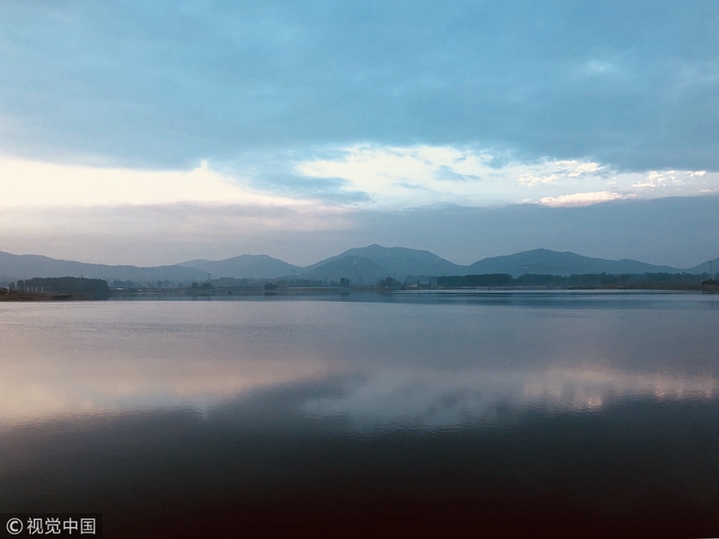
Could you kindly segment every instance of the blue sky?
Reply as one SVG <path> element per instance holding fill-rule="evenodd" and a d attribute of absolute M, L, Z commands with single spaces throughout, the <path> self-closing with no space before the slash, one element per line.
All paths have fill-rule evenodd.
<path fill-rule="evenodd" d="M 712 1 L 526 1 L 362 2 L 0 1 L 0 182 L 5 219 L 0 222 L 0 249 L 106 262 L 167 263 L 186 258 L 232 256 L 250 249 L 306 264 L 336 248 L 402 239 L 365 226 L 379 217 L 452 214 L 458 228 L 467 209 L 480 213 L 512 204 L 524 209 L 510 225 L 514 245 L 545 247 L 556 243 L 557 233 L 523 242 L 524 220 L 535 205 L 553 209 L 630 204 L 663 197 L 715 197 L 719 190 L 719 3 Z M 648 256 L 658 262 L 691 265 L 719 253 L 715 243 L 682 255 L 680 237 L 668 251 L 666 237 L 647 232 Z M 477 245 L 466 255 L 467 245 L 446 240 L 443 255 L 455 259 L 502 254 L 502 246 Z M 630 243 L 617 234 L 604 245 L 589 245 L 583 254 L 624 255 Z M 300 232 L 307 248 L 295 254 L 275 238 Z M 234 215 L 221 229 L 234 231 L 233 242 L 217 232 L 212 215 Z M 409 246 L 427 248 L 420 239 L 408 240 L 415 221 L 404 220 Z M 139 228 L 154 237 L 153 244 L 136 239 Z M 130 245 L 114 252 L 91 245 Z M 584 214 L 580 211 L 571 229 L 581 230 Z M 184 232 L 186 248 L 179 248 L 178 230 Z M 327 243 L 326 234 L 348 239 Z M 678 214 L 677 228 L 688 223 Z"/>

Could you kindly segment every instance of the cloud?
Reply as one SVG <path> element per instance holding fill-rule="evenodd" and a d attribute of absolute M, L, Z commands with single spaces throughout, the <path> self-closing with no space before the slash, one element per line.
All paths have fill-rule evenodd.
<path fill-rule="evenodd" d="M 301 176 L 289 173 L 275 173 L 271 172 L 265 174 L 261 173 L 250 179 L 248 184 L 254 188 L 269 193 L 273 193 L 282 197 L 292 197 L 302 199 L 310 198 L 333 204 L 351 205 L 371 201 L 371 196 L 363 191 L 355 190 L 345 179 L 336 177 L 323 177 Z"/>
<path fill-rule="evenodd" d="M 477 183 L 480 173 L 491 168 L 482 162 L 487 156 L 450 147 L 421 146 L 413 147 L 381 147 L 364 144 L 343 149 L 338 158 L 322 159 L 300 162 L 295 166 L 299 175 L 313 177 L 342 177 L 353 189 L 374 195 L 384 203 L 391 201 L 396 204 L 400 201 L 411 204 L 432 202 L 432 198 L 443 192 L 462 196 L 468 188 L 457 185 L 457 180 Z"/>
<path fill-rule="evenodd" d="M 574 160 L 569 160 L 551 161 L 546 159 L 541 163 L 531 166 L 516 166 L 515 168 L 519 174 L 517 181 L 522 184 L 528 186 L 533 186 L 539 184 L 555 184 L 563 179 L 574 178 L 584 175 L 588 175 L 605 176 L 602 166 L 594 162 L 582 162 Z"/>
<path fill-rule="evenodd" d="M 414 207 L 436 204 L 487 205 L 502 203 L 535 202 L 551 205 L 583 205 L 636 196 L 698 195 L 719 188 L 719 174 L 693 171 L 651 171 L 645 174 L 620 172 L 594 161 L 584 160 L 561 160 L 545 158 L 529 161 L 501 155 L 496 159 L 491 151 L 468 147 L 418 145 L 401 147 L 361 144 L 335 150 L 330 157 L 297 162 L 295 169 L 300 185 L 303 178 L 342 178 L 344 182 L 337 187 L 367 194 L 365 200 L 357 200 L 359 206 L 389 208 Z"/>
<path fill-rule="evenodd" d="M 581 71 L 585 74 L 591 76 L 607 75 L 608 74 L 616 73 L 618 70 L 617 66 L 610 62 L 598 60 L 591 60 L 584 65 Z"/>
<path fill-rule="evenodd" d="M 41 3 L 5 2 L 0 5 L 0 72 L 0 146 L 11 155 L 23 158 L 132 168 L 187 169 L 206 159 L 217 165 L 241 160 L 246 153 L 264 152 L 269 161 L 287 149 L 304 153 L 308 161 L 332 146 L 348 147 L 366 141 L 382 146 L 492 147 L 532 162 L 542 158 L 598 162 L 619 170 L 719 170 L 719 34 L 719 6 L 710 0 L 679 4 L 668 0 L 630 0 L 620 3 L 545 4 L 511 0 L 497 4 L 473 1 L 364 3 L 313 2 L 312 9 L 287 1 L 229 3 L 210 0 L 191 5 L 164 0 L 149 3 L 136 0 L 113 4 L 86 1 Z"/>
<path fill-rule="evenodd" d="M 173 207 L 210 205 L 244 208 L 274 208 L 291 210 L 287 214 L 305 215 L 297 221 L 297 229 L 306 228 L 309 216 L 341 214 L 352 209 L 378 209 L 384 211 L 442 205 L 485 206 L 535 201 L 547 205 L 584 205 L 622 198 L 709 194 L 719 190 L 719 173 L 689 170 L 650 171 L 644 174 L 617 172 L 594 161 L 541 159 L 531 162 L 518 160 L 499 152 L 471 147 L 437 146 L 381 146 L 366 143 L 327 150 L 324 157 L 291 162 L 292 156 L 285 156 L 292 166 L 259 160 L 217 170 L 206 161 L 189 170 L 144 170 L 48 163 L 0 157 L 0 177 L 3 181 L 3 196 L 0 200 L 0 208 L 91 208 L 168 205 Z M 274 217 L 265 223 L 272 229 Z M 263 221 L 258 216 L 256 226 Z"/>
<path fill-rule="evenodd" d="M 104 206 L 174 204 L 181 202 L 190 202 L 202 204 L 237 204 L 267 206 L 299 206 L 310 202 L 292 198 L 269 195 L 250 189 L 242 179 L 229 177 L 210 169 L 206 162 L 189 171 L 147 171 L 128 169 L 65 165 L 4 158 L 0 160 L 0 176 L 3 182 L 3 195 L 0 199 L 0 207 L 52 207 L 75 206 L 89 207 Z"/>
<path fill-rule="evenodd" d="M 719 191 L 719 176 L 715 173 L 710 173 L 707 177 L 707 171 L 693 171 L 689 170 L 685 171 L 671 170 L 657 171 L 648 171 L 645 176 L 630 186 L 638 192 L 647 191 L 666 191 L 670 189 L 680 190 L 689 189 L 695 192 L 706 193 L 715 192 Z"/>
<path fill-rule="evenodd" d="M 619 194 L 606 191 L 599 192 L 577 193 L 555 197 L 546 197 L 541 199 L 540 202 L 548 206 L 559 207 L 583 206 L 624 198 Z"/>
<path fill-rule="evenodd" d="M 526 188 L 544 184 L 560 184 L 566 181 L 583 180 L 587 177 L 602 180 L 605 175 L 603 167 L 593 162 L 542 160 L 532 163 L 513 162 L 504 157 L 500 165 L 490 151 L 448 146 L 435 146 L 385 147 L 367 144 L 361 144 L 342 149 L 331 158 L 298 162 L 295 169 L 299 175 L 310 177 L 343 178 L 348 186 L 371 195 L 371 203 L 380 206 L 407 206 L 440 203 L 459 203 L 483 205 L 500 202 L 515 202 L 526 198 Z"/>

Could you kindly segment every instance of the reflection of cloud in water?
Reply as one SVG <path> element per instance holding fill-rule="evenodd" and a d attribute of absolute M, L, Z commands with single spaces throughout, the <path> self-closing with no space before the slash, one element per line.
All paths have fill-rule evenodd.
<path fill-rule="evenodd" d="M 317 417 L 340 416 L 349 417 L 361 425 L 392 424 L 411 426 L 449 426 L 477 420 L 492 421 L 504 410 L 538 408 L 557 411 L 590 411 L 598 409 L 610 401 L 635 398 L 678 399 L 711 399 L 719 393 L 719 380 L 709 376 L 679 377 L 659 374 L 629 373 L 613 370 L 577 369 L 562 369 L 558 368 L 539 372 L 433 372 L 413 373 L 388 371 L 377 374 L 366 382 L 351 389 L 342 398 L 313 398 L 303 405 L 303 411 Z"/>
<path fill-rule="evenodd" d="M 670 308 L 653 293 L 639 311 L 633 295 L 604 295 L 599 308 L 594 294 L 545 295 L 539 305 L 429 304 L 385 304 L 306 301 L 186 302 L 128 302 L 3 305 L 0 318 L 0 425 L 51 419 L 72 414 L 98 414 L 190 408 L 210 412 L 238 397 L 244 408 L 256 406 L 245 398 L 249 392 L 266 393 L 269 388 L 287 398 L 297 386 L 309 384 L 316 389 L 291 400 L 292 411 L 303 410 L 309 418 L 339 417 L 358 424 L 445 425 L 503 417 L 509 409 L 592 410 L 614 400 L 640 397 L 680 399 L 713 397 L 718 391 L 716 317 L 713 312 L 676 306 L 697 303 L 700 296 L 673 295 Z"/>
<path fill-rule="evenodd" d="M 184 406 L 204 408 L 249 390 L 289 383 L 296 383 L 324 376 L 327 366 L 319 360 L 295 358 L 291 360 L 236 361 L 216 360 L 197 361 L 180 359 L 154 360 L 143 363 L 126 361 L 100 363 L 87 360 L 69 370 L 66 366 L 43 361 L 5 365 L 0 380 L 0 422 L 9 423 L 32 421 L 76 414 L 94 414 L 111 412 Z"/>
<path fill-rule="evenodd" d="M 611 398 L 652 397 L 660 399 L 712 398 L 719 388 L 719 380 L 709 376 L 679 377 L 659 374 L 637 373 L 624 373 L 616 371 L 556 369 L 548 371 L 540 375 L 526 377 L 524 385 L 524 397 L 526 401 L 544 400 L 548 403 L 554 403 L 571 408 L 588 409 L 601 407 L 606 400 Z"/>
<path fill-rule="evenodd" d="M 710 376 L 686 377 L 585 368 L 550 368 L 543 371 L 516 372 L 508 371 L 447 371 L 427 369 L 399 370 L 384 369 L 362 378 L 339 378 L 340 391 L 328 396 L 305 395 L 298 404 L 303 412 L 315 417 L 343 416 L 363 425 L 449 426 L 471 421 L 494 421 L 502 411 L 535 408 L 558 411 L 592 411 L 613 400 L 641 397 L 664 399 L 709 399 L 719 394 L 719 380 Z M 321 384 L 331 372 L 326 363 L 316 359 L 294 359 L 255 361 L 223 361 L 155 360 L 142 364 L 131 362 L 97 365 L 90 361 L 69 371 L 46 362 L 7 366 L 0 381 L 0 422 L 12 424 L 77 414 L 96 414 L 132 410 L 190 407 L 200 409 L 212 408 L 249 391 L 300 385 L 312 380 Z M 339 379 L 331 377 L 326 382 L 335 387 Z"/>

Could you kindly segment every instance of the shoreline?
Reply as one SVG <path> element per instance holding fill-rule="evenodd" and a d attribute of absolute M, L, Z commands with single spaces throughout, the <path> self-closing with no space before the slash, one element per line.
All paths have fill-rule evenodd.
<path fill-rule="evenodd" d="M 492 286 L 424 287 L 382 288 L 376 286 L 343 288 L 337 287 L 291 287 L 266 290 L 257 287 L 222 289 L 222 288 L 196 292 L 190 289 L 153 290 L 137 291 L 111 291 L 108 297 L 93 297 L 85 295 L 54 293 L 10 292 L 0 295 L 0 302 L 42 302 L 65 301 L 87 301 L 166 298 L 191 299 L 245 297 L 289 298 L 327 296 L 346 296 L 359 293 L 364 294 L 371 293 L 381 295 L 393 294 L 397 292 L 444 291 L 502 291 L 506 292 L 535 291 L 559 291 L 563 290 L 580 291 L 638 291 L 642 290 L 651 291 L 677 292 L 711 294 L 719 294 L 719 286 L 715 285 L 658 283 L 648 284 L 590 286 L 565 286 L 561 287 L 539 286 Z"/>
<path fill-rule="evenodd" d="M 80 300 L 87 299 L 85 298 L 76 297 L 72 294 L 50 293 L 38 293 L 24 292 L 20 293 L 16 292 L 10 292 L 5 294 L 0 295 L 0 302 L 24 302 L 47 301 L 57 301 Z"/>

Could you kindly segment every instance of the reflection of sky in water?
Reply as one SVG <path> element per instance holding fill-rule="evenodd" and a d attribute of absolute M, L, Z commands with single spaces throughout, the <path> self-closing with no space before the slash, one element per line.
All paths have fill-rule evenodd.
<path fill-rule="evenodd" d="M 312 382 L 337 386 L 332 396 L 310 395 L 299 408 L 316 417 L 345 416 L 361 424 L 451 425 L 475 419 L 492 420 L 498 407 L 541 407 L 552 410 L 593 410 L 612 400 L 641 397 L 664 399 L 706 399 L 716 397 L 719 386 L 719 311 L 707 296 L 679 294 L 533 294 L 517 295 L 456 296 L 461 299 L 413 296 L 380 302 L 277 301 L 175 302 L 116 302 L 1 305 L 0 310 L 0 421 L 6 424 L 74 414 L 90 414 L 179 407 L 208 408 L 251 390 Z"/>
<path fill-rule="evenodd" d="M 701 376 L 684 378 L 655 374 L 631 374 L 618 371 L 599 371 L 588 369 L 552 369 L 541 372 L 513 372 L 411 373 L 384 372 L 376 374 L 373 379 L 355 388 L 342 397 L 328 397 L 312 399 L 302 408 L 305 412 L 318 417 L 342 416 L 350 418 L 361 426 L 387 425 L 426 426 L 450 426 L 478 420 L 492 422 L 498 419 L 496 410 L 508 407 L 516 409 L 539 408 L 550 411 L 592 411 L 613 400 L 642 397 L 661 399 L 713 399 L 719 392 L 719 379 Z"/>

